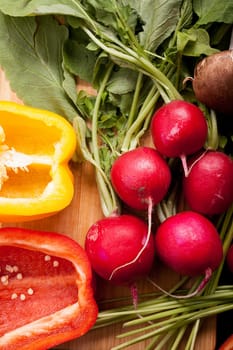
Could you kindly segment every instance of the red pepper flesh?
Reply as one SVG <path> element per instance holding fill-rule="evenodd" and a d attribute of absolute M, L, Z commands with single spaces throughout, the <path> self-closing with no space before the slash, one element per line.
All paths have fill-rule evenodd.
<path fill-rule="evenodd" d="M 10 228 L 0 228 L 0 297 L 1 301 L 0 316 L 0 349 L 8 350 L 12 349 L 29 350 L 44 350 L 56 345 L 81 336 L 87 332 L 95 323 L 98 312 L 96 303 L 93 296 L 91 267 L 87 256 L 83 248 L 75 241 L 67 236 L 51 232 L 43 232 L 26 229 Z"/>

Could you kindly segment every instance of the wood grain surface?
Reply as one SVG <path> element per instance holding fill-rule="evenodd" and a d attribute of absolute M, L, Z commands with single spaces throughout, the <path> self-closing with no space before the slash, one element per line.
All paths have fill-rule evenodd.
<path fill-rule="evenodd" d="M 95 175 L 94 170 L 90 164 L 86 162 L 82 164 L 71 164 L 71 168 L 74 175 L 75 183 L 75 193 L 71 204 L 67 208 L 55 215 L 45 219 L 20 224 L 14 223 L 7 224 L 7 226 L 18 226 L 22 227 L 48 231 L 55 231 L 70 236 L 76 240 L 83 246 L 87 230 L 95 221 L 102 217 L 98 194 L 95 181 Z M 117 340 L 116 335 L 121 332 L 121 325 L 115 325 L 104 329 L 90 331 L 89 333 L 78 339 L 57 346 L 56 349 L 65 350 L 109 350 L 115 345 L 119 344 L 121 340 Z M 195 350 L 214 350 L 216 338 L 215 332 L 216 326 L 215 317 L 205 322 L 199 334 Z M 101 300 L 118 296 L 130 295 L 128 288 L 124 287 L 114 287 L 103 281 L 97 280 L 97 299 Z M 164 288 L 168 288 L 178 280 L 178 276 L 174 275 L 164 267 L 160 267 L 156 269 L 155 278 Z M 7 100 L 22 103 L 17 97 L 15 93 L 11 91 L 9 84 L 2 70 L 0 70 L 0 100 Z M 141 343 L 128 348 L 131 350 L 140 350 L 145 349 L 147 341 Z M 145 291 L 150 288 L 146 282 L 142 282 L 138 290 Z"/>

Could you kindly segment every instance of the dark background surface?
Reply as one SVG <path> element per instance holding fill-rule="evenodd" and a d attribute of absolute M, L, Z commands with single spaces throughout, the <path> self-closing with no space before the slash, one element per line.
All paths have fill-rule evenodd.
<path fill-rule="evenodd" d="M 219 346 L 227 339 L 227 337 L 233 334 L 233 310 L 217 315 L 217 341 L 216 350 L 218 350 Z M 224 284 L 232 285 L 233 283 L 233 274 L 229 271 L 227 267 L 225 265 L 220 283 L 226 285 Z"/>
<path fill-rule="evenodd" d="M 233 334 L 233 309 L 232 311 L 226 312 L 217 316 L 217 346 L 216 350 L 218 350 L 218 348 L 227 337 Z M 228 154 L 233 154 L 233 141 L 231 137 L 233 134 L 233 118 L 229 118 L 225 116 L 219 115 L 218 118 L 218 127 L 220 134 L 227 136 L 227 143 L 225 149 Z M 225 284 L 232 285 L 233 283 L 233 274 L 228 269 L 225 265 L 221 280 L 221 284 Z"/>

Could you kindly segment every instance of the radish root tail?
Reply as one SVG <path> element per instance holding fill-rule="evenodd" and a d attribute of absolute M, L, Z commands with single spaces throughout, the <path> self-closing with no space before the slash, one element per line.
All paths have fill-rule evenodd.
<path fill-rule="evenodd" d="M 170 293 L 164 289 L 148 277 L 148 281 L 155 287 L 163 293 L 168 296 L 177 299 L 185 299 L 193 297 L 200 293 L 204 288 L 210 279 L 212 275 L 212 270 L 209 268 L 207 268 L 205 272 L 205 275 L 201 282 L 195 290 L 191 293 L 184 295 L 178 295 Z"/>

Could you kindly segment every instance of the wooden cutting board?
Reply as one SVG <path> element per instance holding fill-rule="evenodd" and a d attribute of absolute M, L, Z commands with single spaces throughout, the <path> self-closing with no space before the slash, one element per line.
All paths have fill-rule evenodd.
<path fill-rule="evenodd" d="M 18 224 L 16 223 L 9 223 L 8 225 L 35 229 L 49 231 L 55 231 L 69 236 L 76 240 L 83 246 L 86 234 L 89 227 L 97 220 L 102 217 L 98 194 L 96 186 L 94 169 L 88 162 L 81 164 L 71 164 L 71 169 L 74 175 L 75 185 L 75 193 L 71 204 L 66 209 L 55 215 L 45 219 L 32 222 Z M 119 344 L 121 341 L 116 339 L 116 335 L 121 332 L 121 325 L 115 325 L 104 329 L 90 331 L 89 333 L 78 339 L 57 346 L 56 349 L 65 350 L 109 350 L 115 345 Z M 205 322 L 199 334 L 195 350 L 214 350 L 216 338 L 216 325 L 215 318 L 212 318 Z M 126 288 L 112 286 L 105 282 L 97 280 L 97 299 L 101 300 L 118 296 L 126 296 L 130 295 L 129 290 Z M 156 281 L 165 288 L 169 288 L 177 281 L 178 277 L 162 266 L 156 269 Z M 8 82 L 2 70 L 0 70 L 0 100 L 7 100 L 22 103 L 11 90 Z M 145 349 L 146 341 L 128 348 L 131 350 L 141 350 Z M 142 282 L 139 287 L 140 291 L 147 291 L 150 287 L 146 282 Z"/>

